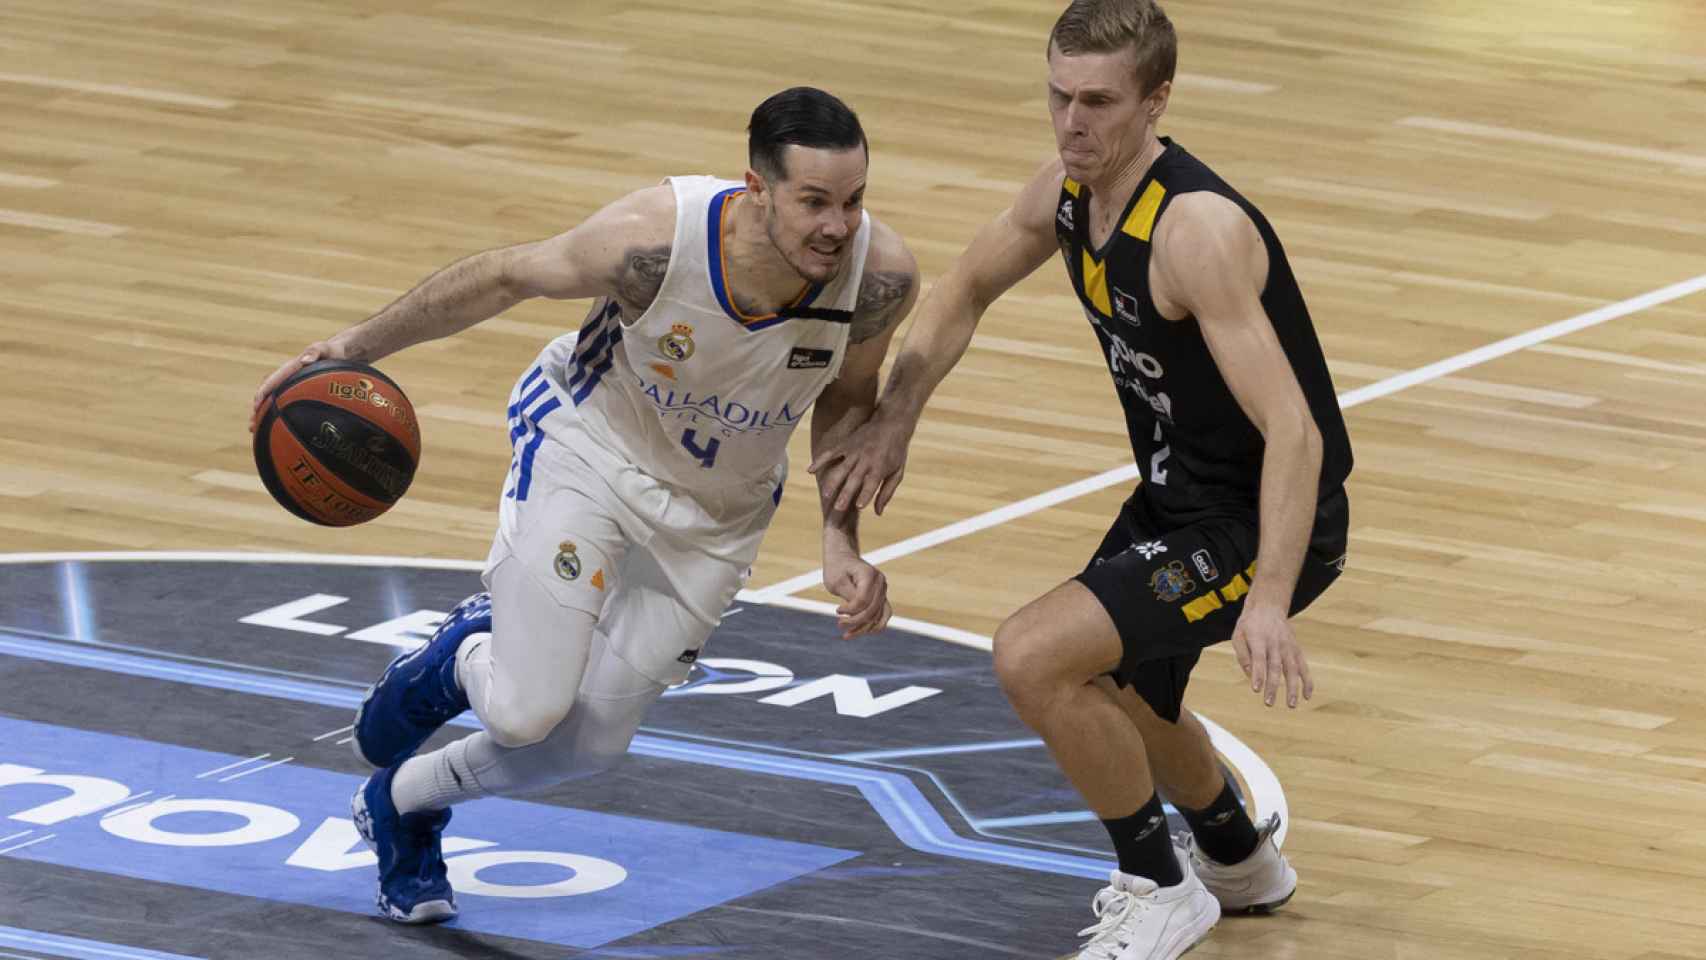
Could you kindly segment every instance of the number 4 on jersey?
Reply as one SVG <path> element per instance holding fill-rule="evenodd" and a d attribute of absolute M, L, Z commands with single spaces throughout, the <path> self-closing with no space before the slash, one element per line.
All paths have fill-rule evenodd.
<path fill-rule="evenodd" d="M 688 428 L 684 433 L 681 440 L 682 444 L 686 450 L 700 461 L 702 468 L 713 468 L 720 445 L 720 440 L 712 437 L 703 449 L 696 444 L 696 431 Z"/>

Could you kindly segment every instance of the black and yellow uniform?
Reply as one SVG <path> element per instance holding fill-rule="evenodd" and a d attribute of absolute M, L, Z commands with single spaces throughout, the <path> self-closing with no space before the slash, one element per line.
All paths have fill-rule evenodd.
<path fill-rule="evenodd" d="M 1338 576 L 1344 561 L 1348 514 L 1344 484 L 1353 463 L 1349 441 L 1327 367 L 1302 296 L 1278 238 L 1263 215 L 1200 161 L 1165 137 L 1163 151 L 1134 191 L 1108 240 L 1096 250 L 1088 236 L 1090 189 L 1069 179 L 1063 183 L 1055 229 L 1072 283 L 1104 351 L 1124 413 L 1141 480 L 1080 579 L 1099 598 L 1120 631 L 1125 652 L 1114 678 L 1135 688 L 1162 717 L 1176 722 L 1187 678 L 1203 647 L 1229 639 L 1254 572 L 1264 439 L 1244 413 L 1213 360 L 1195 316 L 1169 322 L 1155 308 L 1148 280 L 1154 230 L 1175 198 L 1197 190 L 1218 194 L 1238 205 L 1255 225 L 1266 248 L 1269 268 L 1260 300 L 1311 410 L 1324 443 L 1315 522 L 1290 612 L 1301 611 Z"/>

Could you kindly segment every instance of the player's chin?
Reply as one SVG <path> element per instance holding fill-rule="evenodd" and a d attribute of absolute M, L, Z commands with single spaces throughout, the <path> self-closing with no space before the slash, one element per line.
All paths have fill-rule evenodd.
<path fill-rule="evenodd" d="M 799 266 L 801 274 L 814 283 L 823 284 L 835 279 L 843 265 L 845 247 L 839 247 L 831 254 L 812 247 L 807 247 L 803 254 Z"/>

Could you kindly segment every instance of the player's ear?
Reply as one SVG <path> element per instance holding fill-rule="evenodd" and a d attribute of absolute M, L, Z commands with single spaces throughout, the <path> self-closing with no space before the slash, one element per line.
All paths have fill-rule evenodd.
<path fill-rule="evenodd" d="M 768 185 L 762 175 L 750 168 L 745 173 L 744 179 L 747 192 L 752 199 L 759 202 L 761 208 L 769 203 Z"/>
<path fill-rule="evenodd" d="M 1164 113 L 1169 103 L 1172 86 L 1172 81 L 1165 81 L 1160 84 L 1145 98 L 1144 107 L 1151 125 L 1157 122 Z"/>

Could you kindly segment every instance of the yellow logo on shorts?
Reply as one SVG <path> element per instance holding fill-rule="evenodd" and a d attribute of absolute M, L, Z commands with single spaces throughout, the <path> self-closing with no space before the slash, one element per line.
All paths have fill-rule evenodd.
<path fill-rule="evenodd" d="M 661 337 L 658 342 L 658 349 L 667 357 L 677 362 L 683 362 L 690 358 L 696 349 L 692 336 L 695 328 L 684 324 L 672 325 L 672 332 Z"/>
<path fill-rule="evenodd" d="M 567 581 L 572 581 L 578 578 L 581 572 L 581 562 L 576 553 L 576 545 L 568 540 L 559 544 L 559 551 L 555 557 L 554 568 L 557 575 Z"/>

